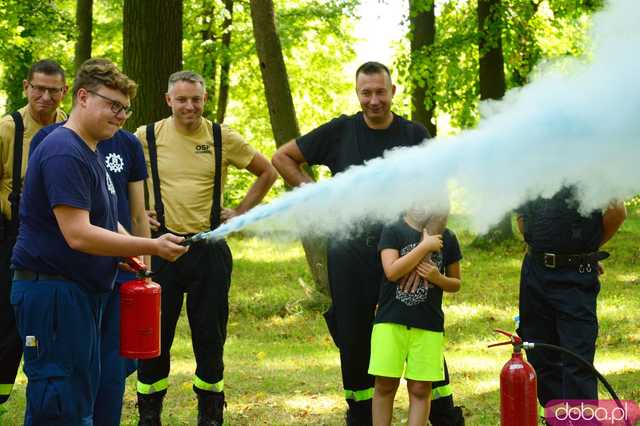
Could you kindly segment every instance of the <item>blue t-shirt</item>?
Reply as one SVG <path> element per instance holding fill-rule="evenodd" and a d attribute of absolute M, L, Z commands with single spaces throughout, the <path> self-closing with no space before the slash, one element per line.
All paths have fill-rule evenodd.
<path fill-rule="evenodd" d="M 20 228 L 11 261 L 15 268 L 50 274 L 57 274 L 81 285 L 90 292 L 104 292 L 112 290 L 116 274 L 118 258 L 107 256 L 95 256 L 71 249 L 64 238 L 53 213 L 54 206 L 64 205 L 89 211 L 90 223 L 117 233 L 117 198 L 114 186 L 106 170 L 104 157 L 99 151 L 93 152 L 76 133 L 67 128 L 61 127 L 52 132 L 29 159 L 20 206 Z"/>
<path fill-rule="evenodd" d="M 144 180 L 148 177 L 142 145 L 135 135 L 123 129 L 117 131 L 112 138 L 99 142 L 98 149 L 105 157 L 105 164 L 115 187 L 118 200 L 118 221 L 131 233 L 131 220 L 129 202 L 128 183 Z M 66 122 L 59 122 L 39 130 L 31 141 L 30 150 L 30 156 L 47 135 Z"/>

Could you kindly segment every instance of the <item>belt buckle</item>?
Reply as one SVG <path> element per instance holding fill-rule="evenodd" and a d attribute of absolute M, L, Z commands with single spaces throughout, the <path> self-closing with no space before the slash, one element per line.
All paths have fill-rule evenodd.
<path fill-rule="evenodd" d="M 556 255 L 553 253 L 544 253 L 544 255 L 543 262 L 545 267 L 550 268 L 556 268 Z"/>

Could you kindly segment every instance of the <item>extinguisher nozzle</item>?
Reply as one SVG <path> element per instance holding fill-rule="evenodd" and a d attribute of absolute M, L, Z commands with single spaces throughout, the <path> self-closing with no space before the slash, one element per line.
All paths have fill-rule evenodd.
<path fill-rule="evenodd" d="M 206 232 L 201 232 L 194 235 L 183 240 L 180 244 L 184 246 L 189 246 L 193 245 L 197 243 L 204 242 L 208 240 L 208 237 L 209 231 L 204 231 Z"/>

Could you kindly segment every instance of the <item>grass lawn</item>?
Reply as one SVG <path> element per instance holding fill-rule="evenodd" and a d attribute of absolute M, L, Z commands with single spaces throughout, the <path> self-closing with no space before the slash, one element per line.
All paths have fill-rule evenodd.
<path fill-rule="evenodd" d="M 230 242 L 235 259 L 230 304 L 229 334 L 225 355 L 226 366 L 225 387 L 228 401 L 226 425 L 342 425 L 344 412 L 338 354 L 327 333 L 321 313 L 327 306 L 327 300 L 312 289 L 302 250 L 298 244 L 275 244 L 264 240 L 232 238 Z M 520 263 L 524 250 L 523 242 L 515 241 L 484 251 L 470 247 L 473 236 L 464 230 L 461 219 L 452 219 L 450 225 L 461 241 L 464 258 L 462 262 L 462 291 L 445 297 L 447 345 L 446 352 L 456 404 L 464 406 L 468 425 L 499 425 L 499 372 L 511 353 L 507 347 L 487 349 L 487 344 L 504 339 L 493 332 L 493 328 L 513 329 L 513 318 L 516 314 Z M 606 377 L 622 399 L 640 400 L 640 284 L 638 237 L 640 233 L 640 214 L 631 211 L 619 234 L 607 245 L 612 257 L 606 261 L 599 301 L 600 334 L 595 366 Z M 187 320 L 183 317 L 173 346 L 170 385 L 162 418 L 165 425 L 194 425 L 197 413 L 195 394 L 191 390 L 194 366 Z M 1 424 L 13 425 L 22 424 L 26 380 L 21 371 Z M 135 426 L 136 422 L 135 375 L 128 379 L 122 424 Z M 406 424 L 407 390 L 401 389 L 396 400 L 394 424 Z M 602 385 L 600 398 L 609 398 Z"/>

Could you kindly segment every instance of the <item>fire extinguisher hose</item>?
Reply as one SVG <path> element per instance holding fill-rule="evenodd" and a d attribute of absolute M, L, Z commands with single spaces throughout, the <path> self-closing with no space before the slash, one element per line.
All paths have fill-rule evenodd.
<path fill-rule="evenodd" d="M 523 346 L 527 350 L 538 348 L 553 350 L 561 352 L 570 356 L 576 360 L 595 375 L 601 382 L 607 390 L 612 398 L 620 409 L 623 409 L 622 404 L 618 396 L 612 387 L 608 382 L 597 370 L 592 364 L 577 354 L 563 347 L 545 343 L 537 343 L 525 342 Z M 625 419 L 625 424 L 632 426 L 628 419 Z"/>

